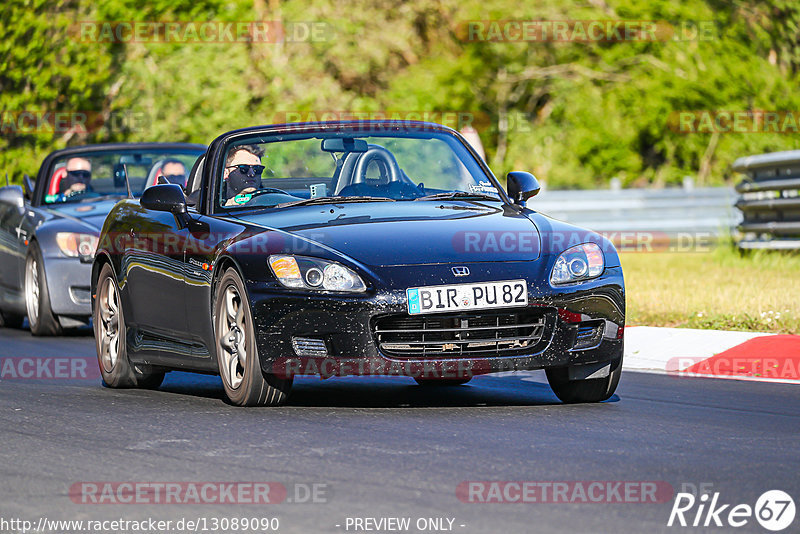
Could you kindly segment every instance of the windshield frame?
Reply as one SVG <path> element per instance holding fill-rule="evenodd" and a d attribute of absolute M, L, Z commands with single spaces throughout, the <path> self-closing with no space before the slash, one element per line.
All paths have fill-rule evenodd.
<path fill-rule="evenodd" d="M 466 152 L 465 156 L 470 157 L 476 168 L 483 173 L 482 179 L 488 180 L 498 191 L 498 201 L 507 204 L 511 202 L 505 191 L 486 163 L 459 133 L 445 126 L 422 122 L 362 121 L 338 122 L 298 123 L 249 128 L 230 132 L 219 137 L 212 143 L 209 153 L 213 155 L 213 160 L 204 171 L 204 188 L 200 209 L 201 213 L 218 216 L 239 216 L 244 212 L 277 209 L 273 206 L 255 206 L 227 207 L 219 206 L 217 200 L 222 181 L 217 179 L 223 174 L 225 156 L 232 145 L 243 144 L 247 141 L 263 143 L 313 137 L 317 135 L 327 137 L 373 137 L 440 138 L 447 137 Z"/>
<path fill-rule="evenodd" d="M 206 145 L 187 143 L 108 143 L 104 144 L 86 145 L 66 148 L 52 152 L 46 156 L 38 170 L 31 200 L 31 206 L 40 208 L 55 209 L 65 206 L 76 205 L 81 202 L 46 203 L 44 200 L 51 176 L 55 170 L 56 164 L 65 158 L 96 154 L 104 152 L 118 153 L 127 151 L 156 152 L 164 151 L 176 154 L 197 155 L 198 158 L 206 152 Z M 126 192 L 122 197 L 127 198 Z"/>

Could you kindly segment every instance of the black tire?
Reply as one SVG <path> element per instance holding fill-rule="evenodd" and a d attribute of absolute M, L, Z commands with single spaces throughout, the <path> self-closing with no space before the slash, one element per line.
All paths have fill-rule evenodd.
<path fill-rule="evenodd" d="M 0 312 L 0 327 L 11 328 L 17 329 L 21 328 L 25 317 L 24 315 L 15 314 L 11 312 Z"/>
<path fill-rule="evenodd" d="M 37 242 L 33 241 L 29 247 L 26 259 L 25 276 L 25 296 L 28 320 L 32 334 L 36 336 L 55 336 L 61 334 L 62 328 L 58 319 L 52 312 L 42 254 Z"/>
<path fill-rule="evenodd" d="M 292 377 L 282 378 L 272 374 L 264 374 L 261 368 L 255 338 L 251 311 L 242 280 L 234 269 L 228 269 L 222 276 L 216 287 L 213 318 L 216 341 L 215 347 L 219 369 L 226 395 L 232 404 L 240 406 L 279 406 L 287 400 L 293 381 Z"/>
<path fill-rule="evenodd" d="M 603 378 L 576 380 L 568 380 L 568 367 L 545 369 L 548 381 L 555 395 L 564 403 L 588 403 L 601 402 L 610 398 L 616 390 L 622 372 L 622 357 L 612 361 L 609 375 Z"/>
<path fill-rule="evenodd" d="M 153 390 L 158 389 L 162 384 L 165 377 L 165 372 L 161 371 L 147 370 L 133 363 L 133 370 L 137 388 Z"/>
<path fill-rule="evenodd" d="M 465 378 L 414 378 L 418 385 L 423 386 L 457 386 L 465 384 L 469 382 L 472 377 Z"/>
<path fill-rule="evenodd" d="M 106 264 L 102 267 L 96 286 L 96 295 L 93 311 L 93 322 L 98 362 L 104 385 L 111 388 L 127 388 L 136 387 L 148 389 L 154 389 L 160 386 L 164 378 L 164 373 L 132 366 L 127 356 L 127 349 L 125 341 L 125 320 L 117 282 L 110 265 Z"/>

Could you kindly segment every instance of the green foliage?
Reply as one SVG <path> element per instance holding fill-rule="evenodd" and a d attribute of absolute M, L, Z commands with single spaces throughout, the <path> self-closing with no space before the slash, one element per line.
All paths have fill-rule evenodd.
<path fill-rule="evenodd" d="M 674 111 L 712 111 L 783 110 L 800 112 L 800 4 L 793 0 L 742 0 L 732 4 L 710 0 L 656 0 L 645 3 L 628 0 L 513 2 L 506 0 L 433 0 L 398 3 L 390 0 L 335 2 L 316 0 L 157 0 L 144 3 L 125 0 L 6 0 L 0 15 L 0 108 L 4 121 L 22 111 L 86 111 L 100 119 L 87 131 L 3 131 L 0 137 L 0 171 L 8 171 L 18 183 L 22 172 L 33 173 L 46 152 L 71 144 L 120 140 L 175 140 L 207 143 L 225 130 L 282 120 L 286 112 L 412 111 L 464 111 L 473 113 L 492 168 L 499 177 L 513 169 L 532 170 L 551 187 L 602 187 L 612 176 L 634 186 L 677 184 L 688 174 L 702 183 L 717 184 L 734 180 L 729 166 L 738 156 L 800 147 L 799 135 L 750 133 L 684 134 L 668 127 Z M 84 40 L 76 29 L 82 21 L 207 21 L 258 21 L 313 22 L 323 29 L 320 40 L 277 43 L 172 43 L 144 41 L 117 43 Z M 492 42 L 466 39 L 464 29 L 468 20 L 612 20 L 669 21 L 690 26 L 712 23 L 709 39 L 597 42 Z"/>

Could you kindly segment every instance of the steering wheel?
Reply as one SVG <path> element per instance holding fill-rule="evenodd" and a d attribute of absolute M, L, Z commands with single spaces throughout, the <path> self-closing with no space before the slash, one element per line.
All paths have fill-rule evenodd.
<path fill-rule="evenodd" d="M 286 191 L 275 188 L 262 188 L 249 193 L 242 193 L 238 194 L 233 197 L 235 204 L 239 205 L 243 205 L 248 203 L 254 198 L 266 194 L 271 194 L 276 193 L 285 195 L 290 196 Z"/>
<path fill-rule="evenodd" d="M 57 196 L 57 202 L 65 202 L 68 200 L 74 199 L 87 196 L 87 195 L 96 197 L 100 195 L 92 190 L 87 187 L 83 189 L 73 191 L 68 194 L 66 193 L 59 193 Z"/>
<path fill-rule="evenodd" d="M 366 183 L 366 175 L 369 165 L 373 162 L 377 162 L 381 171 L 381 177 L 384 178 L 388 174 L 389 183 L 400 181 L 400 169 L 392 153 L 384 147 L 373 145 L 365 152 L 359 158 L 354 171 L 351 185 Z"/>

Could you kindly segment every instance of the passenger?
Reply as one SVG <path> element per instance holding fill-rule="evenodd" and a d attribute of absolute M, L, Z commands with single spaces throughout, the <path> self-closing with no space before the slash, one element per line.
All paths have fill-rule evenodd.
<path fill-rule="evenodd" d="M 170 183 L 179 185 L 183 188 L 186 188 L 187 176 L 186 169 L 183 163 L 179 160 L 170 158 L 165 160 L 162 165 L 161 172 L 165 180 Z"/>
<path fill-rule="evenodd" d="M 252 193 L 261 187 L 261 176 L 265 167 L 260 163 L 264 152 L 258 145 L 242 145 L 232 149 L 227 156 L 223 177 L 224 183 L 223 197 L 225 201 L 225 206 L 239 205 L 235 200 L 236 195 Z"/>
<path fill-rule="evenodd" d="M 91 162 L 87 159 L 79 157 L 74 157 L 67 160 L 66 167 L 67 174 L 60 180 L 58 193 L 68 196 L 81 191 L 91 191 Z"/>

